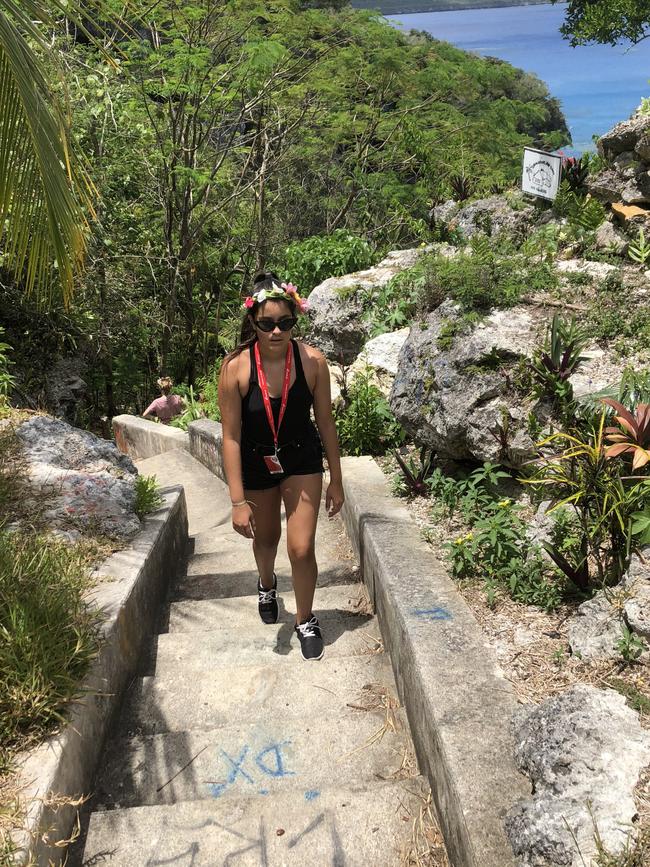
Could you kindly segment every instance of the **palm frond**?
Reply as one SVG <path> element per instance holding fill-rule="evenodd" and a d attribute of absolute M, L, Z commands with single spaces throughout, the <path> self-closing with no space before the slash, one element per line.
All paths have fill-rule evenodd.
<path fill-rule="evenodd" d="M 0 239 L 5 266 L 23 280 L 28 292 L 37 291 L 39 298 L 50 297 L 55 286 L 59 285 L 65 304 L 70 300 L 75 276 L 82 264 L 86 246 L 87 211 L 92 212 L 93 187 L 87 176 L 70 153 L 66 115 L 53 96 L 34 45 L 45 48 L 38 21 L 48 21 L 47 12 L 38 0 L 0 0 L 0 227 L 4 227 Z"/>

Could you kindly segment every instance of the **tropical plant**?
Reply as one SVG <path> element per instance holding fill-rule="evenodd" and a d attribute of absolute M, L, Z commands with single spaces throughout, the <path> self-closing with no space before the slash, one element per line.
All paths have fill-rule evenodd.
<path fill-rule="evenodd" d="M 393 452 L 403 475 L 401 482 L 402 486 L 405 487 L 409 495 L 414 496 L 421 496 L 429 493 L 429 488 L 427 484 L 427 480 L 432 471 L 432 467 L 434 456 L 433 450 L 425 446 L 420 448 L 417 463 L 414 457 L 404 458 L 397 449 Z"/>
<path fill-rule="evenodd" d="M 562 552 L 547 544 L 546 549 L 556 564 L 581 591 L 588 591 L 594 584 L 600 586 L 620 580 L 626 568 L 633 545 L 630 530 L 632 515 L 644 506 L 649 491 L 643 480 L 631 482 L 621 474 L 621 464 L 608 459 L 605 453 L 605 410 L 598 423 L 589 430 L 570 432 L 562 431 L 554 433 L 537 444 L 542 453 L 533 469 L 531 477 L 520 479 L 525 484 L 531 485 L 553 501 L 548 513 L 567 505 L 573 505 L 579 530 L 578 556 L 573 562 Z"/>
<path fill-rule="evenodd" d="M 467 201 L 472 194 L 475 184 L 469 176 L 463 172 L 459 172 L 451 175 L 449 178 L 449 184 L 451 188 L 454 199 L 459 202 Z"/>
<path fill-rule="evenodd" d="M 628 248 L 628 255 L 630 259 L 644 266 L 650 259 L 650 244 L 645 238 L 644 231 L 642 227 L 639 230 L 637 238 L 629 243 Z"/>
<path fill-rule="evenodd" d="M 582 192 L 584 188 L 586 180 L 589 174 L 589 159 L 582 156 L 578 158 L 574 157 L 564 157 L 562 161 L 562 177 L 566 181 L 573 192 Z"/>
<path fill-rule="evenodd" d="M 570 402 L 574 393 L 568 381 L 583 359 L 582 353 L 587 343 L 586 334 L 574 318 L 567 320 L 555 313 L 548 329 L 543 347 L 535 353 L 531 362 L 532 371 L 543 392 L 562 402 Z"/>
<path fill-rule="evenodd" d="M 55 96 L 48 80 L 51 67 L 56 64 L 56 55 L 41 25 L 53 26 L 52 10 L 60 15 L 83 18 L 82 0 L 70 4 L 62 0 L 23 0 L 19 3 L 8 0 L 0 0 L 0 183 L 0 221 L 4 266 L 23 281 L 27 292 L 35 290 L 45 299 L 57 280 L 67 303 L 71 298 L 75 276 L 80 270 L 86 249 L 87 212 L 92 211 L 93 185 L 71 147 L 68 116 L 61 101 Z"/>
<path fill-rule="evenodd" d="M 619 427 L 609 426 L 605 431 L 605 437 L 610 443 L 605 450 L 606 457 L 611 458 L 622 455 L 633 455 L 632 466 L 633 471 L 644 467 L 650 460 L 650 404 L 638 404 L 633 415 L 618 401 L 605 397 L 602 402 L 616 411 L 615 419 Z"/>

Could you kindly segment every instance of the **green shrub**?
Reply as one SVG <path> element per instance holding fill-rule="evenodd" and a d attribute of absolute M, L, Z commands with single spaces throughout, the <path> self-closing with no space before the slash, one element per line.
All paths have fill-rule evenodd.
<path fill-rule="evenodd" d="M 371 381 L 371 370 L 368 369 L 356 377 L 347 391 L 347 399 L 344 406 L 336 412 L 335 418 L 340 445 L 343 453 L 351 455 L 380 455 L 399 444 L 403 438 L 403 432 L 400 425 L 393 416 L 385 396 Z"/>
<path fill-rule="evenodd" d="M 134 508 L 137 515 L 141 519 L 146 515 L 160 508 L 163 502 L 155 476 L 143 476 L 137 475 L 135 482 L 135 489 L 136 499 Z"/>
<path fill-rule="evenodd" d="M 547 263 L 532 261 L 522 254 L 514 253 L 504 242 L 502 246 L 495 246 L 494 241 L 481 236 L 473 238 L 469 250 L 450 258 L 439 256 L 429 258 L 425 264 L 427 272 L 416 288 L 417 307 L 427 311 L 435 309 L 443 298 L 450 297 L 460 303 L 464 311 L 486 312 L 495 307 L 507 308 L 516 305 L 523 295 L 553 288 L 557 285 L 557 276 Z"/>
<path fill-rule="evenodd" d="M 63 720 L 67 706 L 78 693 L 80 683 L 97 649 L 99 613 L 89 608 L 83 594 L 88 585 L 87 569 L 81 553 L 43 536 L 0 533 L 0 754 L 17 747 L 24 748 L 29 742 L 42 736 Z"/>
<path fill-rule="evenodd" d="M 317 285 L 329 277 L 340 276 L 370 267 L 374 261 L 374 254 L 371 247 L 364 239 L 354 236 L 344 229 L 337 229 L 329 235 L 315 236 L 296 242 L 288 246 L 285 251 L 282 271 L 290 280 L 296 284 L 303 295 L 307 294 Z"/>

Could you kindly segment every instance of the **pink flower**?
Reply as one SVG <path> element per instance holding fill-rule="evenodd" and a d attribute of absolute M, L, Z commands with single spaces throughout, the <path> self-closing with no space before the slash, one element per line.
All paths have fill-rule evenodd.
<path fill-rule="evenodd" d="M 292 295 L 297 295 L 297 288 L 291 283 L 282 283 L 280 288 L 283 288 L 287 294 Z"/>
<path fill-rule="evenodd" d="M 310 308 L 308 301 L 302 299 L 299 305 L 299 308 L 302 313 L 307 312 Z"/>
<path fill-rule="evenodd" d="M 254 306 L 254 301 L 253 297 L 250 296 L 245 299 L 244 304 L 245 308 L 250 309 Z"/>

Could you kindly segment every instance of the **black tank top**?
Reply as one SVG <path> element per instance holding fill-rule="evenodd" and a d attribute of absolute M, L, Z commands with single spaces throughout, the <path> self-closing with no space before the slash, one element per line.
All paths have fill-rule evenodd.
<path fill-rule="evenodd" d="M 314 436 L 315 429 L 310 417 L 310 413 L 313 402 L 313 396 L 307 384 L 297 343 L 292 339 L 293 352 L 296 376 L 295 381 L 289 390 L 287 405 L 278 436 L 279 446 L 302 441 Z M 268 446 L 273 450 L 273 436 L 267 418 L 261 391 L 258 381 L 254 350 L 254 343 L 249 347 L 250 361 L 250 376 L 248 393 L 242 399 L 242 441 L 258 445 Z M 281 396 L 270 398 L 275 423 L 277 427 L 281 403 Z"/>

